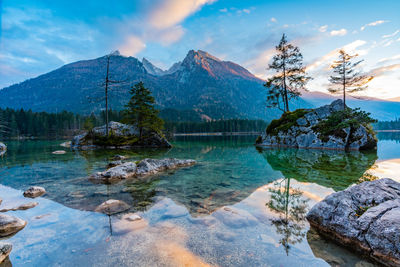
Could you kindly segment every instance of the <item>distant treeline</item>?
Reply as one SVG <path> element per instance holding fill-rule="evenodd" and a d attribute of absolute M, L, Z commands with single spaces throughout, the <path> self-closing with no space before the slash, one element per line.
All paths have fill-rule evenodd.
<path fill-rule="evenodd" d="M 6 139 L 9 138 L 28 138 L 32 137 L 51 138 L 61 138 L 64 136 L 71 136 L 83 129 L 87 127 L 92 127 L 104 124 L 105 120 L 105 111 L 99 115 L 84 116 L 65 111 L 58 113 L 36 112 L 22 110 L 4 109 L 0 109 L 0 138 Z M 110 120 L 119 120 L 120 116 L 120 112 L 110 110 L 109 115 Z"/>
<path fill-rule="evenodd" d="M 213 132 L 259 132 L 264 131 L 268 123 L 262 120 L 233 119 L 227 120 L 221 120 L 197 122 L 166 122 L 165 125 L 166 130 L 173 133 L 190 133 Z"/>
<path fill-rule="evenodd" d="M 373 128 L 376 130 L 400 130 L 400 119 L 395 119 L 397 120 L 389 121 L 381 121 L 373 124 Z"/>
<path fill-rule="evenodd" d="M 105 124 L 105 111 L 99 114 L 83 115 L 65 111 L 59 113 L 33 112 L 30 110 L 15 110 L 7 108 L 2 110 L 0 107 L 0 139 L 37 137 L 38 138 L 57 138 L 70 137 L 78 133 L 83 130 L 87 130 Z M 175 114 L 170 110 L 167 112 L 160 112 L 165 121 L 165 131 L 170 134 L 175 133 L 215 132 L 260 132 L 264 130 L 268 123 L 262 120 L 233 119 L 225 120 L 186 122 L 176 122 L 172 121 Z M 123 117 L 123 112 L 119 111 L 109 110 L 109 121 L 121 121 Z M 181 116 L 176 119 L 187 119 L 191 116 Z"/>

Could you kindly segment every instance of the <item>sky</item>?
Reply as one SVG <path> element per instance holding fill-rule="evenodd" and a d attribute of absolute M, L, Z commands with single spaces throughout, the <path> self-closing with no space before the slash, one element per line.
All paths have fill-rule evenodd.
<path fill-rule="evenodd" d="M 100 0 L 0 0 L 0 88 L 32 78 L 75 61 L 96 58 L 117 50 L 123 55 L 149 59 L 152 63 L 164 69 L 168 68 L 174 63 L 183 59 L 189 50 L 204 50 L 221 59 L 238 63 L 260 78 L 265 79 L 272 74 L 267 68 L 283 33 L 287 35 L 289 41 L 299 47 L 303 55 L 308 74 L 314 78 L 308 85 L 308 90 L 326 92 L 329 86 L 328 79 L 331 73 L 330 64 L 337 56 L 337 51 L 342 48 L 364 60 L 361 66 L 363 71 L 375 77 L 363 95 L 385 99 L 400 98 L 400 0 L 385 1 L 329 0 L 324 1 L 276 0 L 123 0 L 114 1 Z"/>

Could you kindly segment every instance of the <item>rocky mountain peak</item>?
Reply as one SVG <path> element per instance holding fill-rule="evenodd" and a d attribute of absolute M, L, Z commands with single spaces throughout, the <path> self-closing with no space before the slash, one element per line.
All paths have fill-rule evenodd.
<path fill-rule="evenodd" d="M 143 57 L 142 62 L 142 63 L 144 67 L 148 73 L 156 76 L 160 76 L 165 74 L 165 71 L 160 68 L 159 68 L 150 62 L 150 61 Z"/>

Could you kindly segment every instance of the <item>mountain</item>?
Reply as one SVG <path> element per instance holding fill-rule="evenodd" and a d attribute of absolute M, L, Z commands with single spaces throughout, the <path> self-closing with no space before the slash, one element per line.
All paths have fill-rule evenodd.
<path fill-rule="evenodd" d="M 266 110 L 265 105 L 266 97 L 263 85 L 264 81 L 256 77 L 247 70 L 239 65 L 229 61 L 223 61 L 203 51 L 190 50 L 184 60 L 175 64 L 168 70 L 164 71 L 154 65 L 145 58 L 141 61 L 133 57 L 125 57 L 116 52 L 110 54 L 110 79 L 119 83 L 112 83 L 109 92 L 109 102 L 112 109 L 121 110 L 130 98 L 129 90 L 132 85 L 139 81 L 143 81 L 146 87 L 150 88 L 156 100 L 159 109 L 167 109 L 170 115 L 175 113 L 186 112 L 184 117 L 194 117 L 193 112 L 202 119 L 240 118 L 259 119 L 269 120 L 276 117 L 281 113 L 277 110 Z M 0 90 L 0 107 L 21 108 L 39 111 L 55 112 L 64 110 L 86 114 L 104 109 L 104 84 L 106 69 L 107 55 L 96 59 L 80 61 L 65 65 L 60 68 L 50 72 Z M 300 99 L 290 105 L 294 108 L 310 105 L 304 101 Z"/>
<path fill-rule="evenodd" d="M 357 97 L 347 96 L 346 103 L 349 107 L 354 108 L 359 108 L 366 111 L 371 113 L 372 117 L 376 119 L 381 121 L 394 120 L 400 116 L 400 102 L 384 100 L 376 98 L 368 97 Z M 321 92 L 302 92 L 302 98 L 309 103 L 315 106 L 319 106 L 329 104 L 334 100 L 343 96 L 336 96 Z"/>

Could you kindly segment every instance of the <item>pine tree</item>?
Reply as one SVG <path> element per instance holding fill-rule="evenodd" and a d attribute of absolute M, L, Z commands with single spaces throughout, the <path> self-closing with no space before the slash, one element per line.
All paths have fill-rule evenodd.
<path fill-rule="evenodd" d="M 346 106 L 346 92 L 351 93 L 365 90 L 368 86 L 366 84 L 372 80 L 373 76 L 364 75 L 356 70 L 356 69 L 363 60 L 352 62 L 352 59 L 358 56 L 357 54 L 353 55 L 348 54 L 343 50 L 339 50 L 339 60 L 333 62 L 331 68 L 333 69 L 334 75 L 330 76 L 329 80 L 332 84 L 334 86 L 328 89 L 332 94 L 339 93 L 343 92 L 343 110 Z"/>
<path fill-rule="evenodd" d="M 164 121 L 160 118 L 158 116 L 159 111 L 154 108 L 155 100 L 151 93 L 149 89 L 145 88 L 143 82 L 139 82 L 132 87 L 130 92 L 132 96 L 130 100 L 126 106 L 124 121 L 130 124 L 136 125 L 139 129 L 139 138 L 142 139 L 144 131 L 154 131 L 160 133 L 163 128 Z"/>
<path fill-rule="evenodd" d="M 274 70 L 278 73 L 267 80 L 264 86 L 268 89 L 267 96 L 267 107 L 277 107 L 285 112 L 289 111 L 289 100 L 300 96 L 301 94 L 300 90 L 306 90 L 305 85 L 311 79 L 306 75 L 305 68 L 303 65 L 303 57 L 298 47 L 294 46 L 288 42 L 285 34 L 283 34 L 279 44 L 276 48 L 277 54 L 273 57 L 273 61 L 269 65 L 269 69 Z M 281 101 L 283 104 L 283 109 L 281 106 Z"/>

